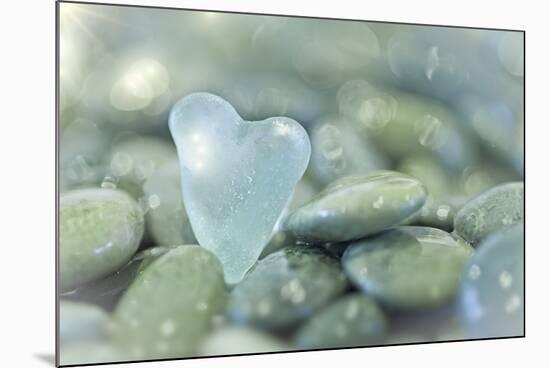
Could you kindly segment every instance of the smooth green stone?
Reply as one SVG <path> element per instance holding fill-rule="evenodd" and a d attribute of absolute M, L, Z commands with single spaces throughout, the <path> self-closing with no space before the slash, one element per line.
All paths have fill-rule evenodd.
<path fill-rule="evenodd" d="M 212 356 L 238 354 L 249 354 L 271 352 L 279 352 L 293 350 L 291 346 L 275 337 L 260 331 L 245 327 L 230 326 L 221 329 L 214 332 L 203 341 L 199 350 L 201 356 Z"/>
<path fill-rule="evenodd" d="M 342 259 L 344 270 L 353 283 L 361 290 L 387 305 L 396 309 L 425 309 L 432 308 L 445 304 L 454 298 L 460 282 L 463 267 L 474 250 L 466 243 L 457 241 L 448 233 L 435 228 L 404 226 L 387 230 L 376 236 L 354 242 L 346 250 Z"/>
<path fill-rule="evenodd" d="M 113 317 L 112 338 L 121 346 L 129 350 L 133 359 L 178 358 L 195 354 L 197 346 L 210 329 L 213 318 L 222 310 L 225 302 L 225 288 L 221 264 L 215 256 L 200 246 L 179 246 L 162 255 L 141 272 L 122 298 L 114 312 Z"/>
<path fill-rule="evenodd" d="M 82 189 L 69 192 L 61 196 L 60 203 L 60 242 L 59 246 L 60 290 L 66 291 L 83 284 L 111 274 L 121 268 L 132 256 L 136 252 L 142 237 L 144 226 L 144 222 L 142 213 L 136 202 L 124 192 L 117 190 L 116 189 Z"/>
<path fill-rule="evenodd" d="M 109 172 L 111 176 L 115 178 L 117 187 L 126 191 L 131 194 L 134 198 L 138 199 L 143 196 L 143 183 L 163 164 L 170 161 L 177 160 L 177 154 L 174 144 L 170 141 L 155 137 L 149 136 L 134 136 L 122 140 L 113 147 L 109 155 Z"/>
<path fill-rule="evenodd" d="M 106 336 L 106 328 L 109 318 L 106 312 L 99 307 L 91 304 L 66 301 L 61 300 L 59 304 L 59 333 L 60 343 L 62 348 L 68 344 L 72 344 L 92 340 L 98 340 Z"/>
<path fill-rule="evenodd" d="M 465 268 L 459 303 L 461 310 L 461 316 L 466 328 L 468 338 L 480 338 L 524 335 L 524 227 L 523 222 L 494 233 L 481 242 L 477 249 L 475 254 Z"/>
<path fill-rule="evenodd" d="M 346 277 L 340 269 L 338 260 L 319 248 L 304 245 L 287 247 L 260 260 L 255 266 L 233 290 L 230 295 L 227 311 L 228 318 L 238 323 L 245 323 L 268 329 L 281 330 L 294 326 L 297 322 L 309 318 L 316 311 L 343 292 L 347 286 Z"/>
<path fill-rule="evenodd" d="M 421 208 L 427 198 L 427 193 L 422 183 L 411 177 L 397 172 L 387 171 L 377 171 L 368 175 L 347 177 L 340 179 L 329 186 L 306 204 L 292 212 L 285 220 L 284 229 L 305 240 L 318 241 L 344 241 L 359 238 L 376 233 L 399 223 Z"/>
<path fill-rule="evenodd" d="M 379 342 L 386 332 L 388 323 L 382 310 L 375 301 L 361 294 L 353 294 L 338 299 L 315 315 L 300 328 L 295 337 L 299 349 L 347 347 L 371 345 Z"/>
<path fill-rule="evenodd" d="M 148 233 L 156 245 L 161 246 L 168 246 L 186 244 L 197 244 L 183 203 L 181 191 L 179 162 L 175 160 L 166 163 L 159 168 L 154 174 L 145 181 L 143 187 L 148 205 L 148 210 L 146 214 L 146 224 Z"/>
<path fill-rule="evenodd" d="M 454 223 L 454 228 L 456 233 L 475 246 L 483 239 L 491 233 L 508 226 L 513 225 L 522 221 L 524 214 L 524 186 L 523 182 L 513 182 L 500 185 L 492 188 L 476 197 L 470 201 L 457 213 Z"/>
<path fill-rule="evenodd" d="M 120 362 L 132 360 L 128 352 L 108 342 L 103 341 L 93 342 L 88 341 L 64 347 L 62 346 L 60 350 L 60 365 L 75 365 L 92 364 L 105 363 Z"/>

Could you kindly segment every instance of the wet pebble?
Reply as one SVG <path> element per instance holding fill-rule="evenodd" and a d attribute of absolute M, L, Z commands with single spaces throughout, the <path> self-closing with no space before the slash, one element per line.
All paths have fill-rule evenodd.
<path fill-rule="evenodd" d="M 255 266 L 245 277 L 242 282 L 235 287 L 230 296 L 227 311 L 229 318 L 235 322 L 249 324 L 268 329 L 283 330 L 292 326 L 296 323 L 312 316 L 314 312 L 326 305 L 329 301 L 341 294 L 347 288 L 347 281 L 339 266 L 338 260 L 319 248 L 304 245 L 287 247 L 270 255 L 259 261 Z"/>
<path fill-rule="evenodd" d="M 443 305 L 454 298 L 459 286 L 463 267 L 474 250 L 466 243 L 457 241 L 448 233 L 439 229 L 423 227 L 404 226 L 387 230 L 375 236 L 354 242 L 346 250 L 342 259 L 344 270 L 350 279 L 357 287 L 386 305 L 395 309 L 428 309 Z"/>
<path fill-rule="evenodd" d="M 520 336 L 524 334 L 524 269 L 523 265 L 524 249 L 524 238 L 523 222 L 514 226 L 496 232 L 481 242 L 476 252 L 464 270 L 463 283 L 460 296 L 461 315 L 469 338 L 511 336 Z"/>
<path fill-rule="evenodd" d="M 524 214 L 524 186 L 523 182 L 513 182 L 500 185 L 492 188 L 477 196 L 462 207 L 455 217 L 454 224 L 454 228 L 456 233 L 475 246 L 483 239 L 493 232 L 505 227 L 521 222 Z"/>
<path fill-rule="evenodd" d="M 144 221 L 142 213 L 136 202 L 124 192 L 117 190 L 96 188 L 75 190 L 62 195 L 60 201 L 60 238 L 59 251 L 60 287 L 62 291 L 67 291 L 85 283 L 104 277 L 118 270 L 130 259 L 137 249 L 142 237 L 144 225 Z"/>
<path fill-rule="evenodd" d="M 314 241 L 342 241 L 360 238 L 372 234 L 399 223 L 420 209 L 426 200 L 427 193 L 423 185 L 417 180 L 409 176 L 397 172 L 387 171 L 376 171 L 367 175 L 346 177 L 336 181 L 320 193 L 309 202 L 293 211 L 285 220 L 284 229 L 302 239 Z"/>
<path fill-rule="evenodd" d="M 214 255 L 203 248 L 189 245 L 177 247 L 164 254 L 153 262 L 139 275 L 120 301 L 113 315 L 112 336 L 119 346 L 124 347 L 134 359 L 153 358 L 178 358 L 195 354 L 197 346 L 211 328 L 213 318 L 222 310 L 225 302 L 225 288 L 221 265 Z"/>
<path fill-rule="evenodd" d="M 384 313 L 374 300 L 362 294 L 350 294 L 339 299 L 320 311 L 304 324 L 298 331 L 295 337 L 297 345 L 300 349 L 364 346 L 380 342 L 387 329 L 388 322 Z"/>

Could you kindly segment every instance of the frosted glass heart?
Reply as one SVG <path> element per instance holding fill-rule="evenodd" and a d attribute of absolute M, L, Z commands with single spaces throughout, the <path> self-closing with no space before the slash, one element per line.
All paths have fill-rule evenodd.
<path fill-rule="evenodd" d="M 206 93 L 195 93 L 185 97 L 176 103 L 172 109 L 169 120 L 170 131 L 177 147 L 181 170 L 181 183 L 184 203 L 194 232 L 200 245 L 213 252 L 220 260 L 224 268 L 225 279 L 228 284 L 237 284 L 258 258 L 262 250 L 270 239 L 273 230 L 308 164 L 311 149 L 308 136 L 304 128 L 294 120 L 284 117 L 274 117 L 261 121 L 244 121 L 228 102 L 217 96 Z"/>

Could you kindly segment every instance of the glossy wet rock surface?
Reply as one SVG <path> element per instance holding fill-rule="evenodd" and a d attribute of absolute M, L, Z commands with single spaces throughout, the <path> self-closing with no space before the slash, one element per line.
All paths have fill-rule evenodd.
<path fill-rule="evenodd" d="M 123 266 L 135 253 L 141 240 L 144 226 L 144 221 L 142 213 L 136 202 L 124 192 L 110 189 L 82 189 L 69 192 L 63 195 L 60 200 L 60 242 L 59 247 L 60 287 L 63 292 L 83 284 L 111 274 Z"/>
<path fill-rule="evenodd" d="M 169 251 L 154 261 L 140 274 L 129 288 L 114 311 L 111 332 L 113 340 L 120 346 L 124 347 L 134 359 L 142 359 L 146 357 L 171 358 L 193 355 L 200 341 L 211 329 L 213 317 L 222 312 L 225 301 L 225 289 L 221 265 L 214 255 L 198 246 L 180 246 Z"/>
<path fill-rule="evenodd" d="M 320 248 L 305 246 L 290 246 L 269 255 L 260 261 L 231 292 L 228 303 L 227 312 L 228 317 L 237 324 L 248 324 L 267 329 L 281 330 L 290 327 L 300 321 L 307 319 L 333 299 L 343 293 L 347 286 L 346 278 L 340 269 L 338 260 Z"/>
<path fill-rule="evenodd" d="M 388 230 L 369 238 L 352 243 L 345 251 L 342 260 L 344 270 L 348 276 L 359 289 L 388 306 L 397 309 L 428 309 L 442 305 L 452 300 L 456 295 L 462 275 L 462 269 L 474 250 L 466 243 L 457 241 L 449 234 L 439 229 L 419 227 L 408 227 L 404 226 Z"/>
<path fill-rule="evenodd" d="M 288 215 L 283 226 L 284 229 L 302 239 L 312 241 L 344 241 L 364 237 L 378 232 L 388 227 L 396 225 L 420 209 L 426 199 L 427 193 L 423 185 L 418 180 L 400 173 L 389 171 L 376 171 L 364 176 L 353 176 L 340 179 L 330 185 L 309 202 L 298 208 Z"/>

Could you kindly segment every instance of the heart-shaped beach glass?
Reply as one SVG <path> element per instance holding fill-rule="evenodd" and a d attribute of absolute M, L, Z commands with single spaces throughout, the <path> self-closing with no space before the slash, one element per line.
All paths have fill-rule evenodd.
<path fill-rule="evenodd" d="M 257 260 L 262 250 L 270 239 L 274 228 L 290 198 L 297 183 L 305 171 L 309 161 L 311 148 L 307 132 L 298 122 L 286 117 L 274 117 L 261 121 L 244 121 L 230 104 L 220 97 L 207 93 L 194 93 L 179 100 L 172 109 L 169 120 L 170 131 L 176 144 L 181 168 L 181 183 L 184 203 L 195 235 L 200 245 L 214 253 L 220 260 L 224 268 L 225 279 L 228 284 L 238 283 Z"/>

